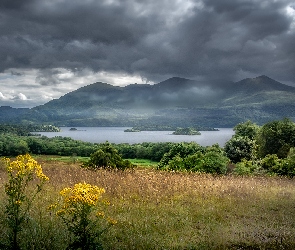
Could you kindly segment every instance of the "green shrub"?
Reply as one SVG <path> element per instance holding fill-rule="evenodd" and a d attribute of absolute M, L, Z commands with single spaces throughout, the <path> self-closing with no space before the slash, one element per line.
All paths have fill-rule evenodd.
<path fill-rule="evenodd" d="M 107 143 L 101 144 L 100 149 L 90 155 L 90 160 L 82 164 L 82 167 L 94 170 L 97 169 L 101 168 L 108 169 L 117 169 L 124 170 L 128 168 L 132 168 L 134 166 L 133 165 L 130 161 L 122 159 L 118 152 L 110 143 L 106 142 Z"/>
<path fill-rule="evenodd" d="M 260 157 L 264 157 L 269 154 L 276 154 L 280 158 L 286 158 L 291 147 L 295 147 L 295 123 L 288 119 L 284 119 L 280 121 L 274 121 L 264 124 L 258 133 L 257 137 L 258 153 Z"/>
<path fill-rule="evenodd" d="M 159 166 L 158 164 L 158 169 L 165 170 L 170 170 L 169 167 L 169 162 L 176 156 L 178 156 L 184 159 L 185 158 L 190 155 L 192 155 L 198 152 L 204 152 L 205 150 L 205 148 L 196 143 L 190 142 L 192 143 L 178 143 L 174 145 L 173 146 L 169 151 L 170 152 L 165 153 L 160 161 Z"/>
<path fill-rule="evenodd" d="M 182 158 L 178 155 L 175 156 L 169 161 L 167 165 L 167 169 L 169 169 L 171 171 L 182 171 L 186 169 L 185 167 L 185 163 L 183 158 Z"/>
<path fill-rule="evenodd" d="M 290 150 L 288 154 L 287 158 L 281 160 L 281 166 L 278 172 L 279 175 L 285 175 L 290 177 L 294 177 L 295 175 L 295 148 L 290 148 Z"/>
<path fill-rule="evenodd" d="M 203 158 L 203 154 L 200 152 L 198 152 L 192 155 L 188 155 L 184 160 L 185 168 L 188 170 L 195 172 L 204 172 L 203 165 L 204 161 Z"/>
<path fill-rule="evenodd" d="M 254 153 L 255 149 L 255 141 L 247 137 L 237 136 L 236 136 L 227 141 L 224 148 L 227 157 L 234 163 L 240 162 L 243 159 L 249 160 L 253 158 Z"/>
<path fill-rule="evenodd" d="M 282 162 L 278 157 L 276 154 L 269 154 L 261 160 L 261 167 L 267 171 L 267 172 L 272 173 L 279 173 L 281 170 L 282 166 Z"/>
<path fill-rule="evenodd" d="M 253 174 L 258 171 L 259 168 L 258 168 L 257 164 L 256 164 L 251 161 L 243 159 L 242 161 L 237 163 L 235 168 L 234 168 L 233 172 L 238 175 L 249 175 Z"/>
<path fill-rule="evenodd" d="M 210 173 L 225 174 L 227 170 L 227 166 L 229 161 L 229 159 L 222 153 L 212 151 L 208 151 L 203 157 L 203 163 L 202 167 L 204 172 L 206 173 Z"/>
<path fill-rule="evenodd" d="M 184 171 L 201 172 L 219 174 L 225 174 L 227 170 L 227 167 L 229 160 L 225 155 L 223 150 L 218 145 L 214 145 L 210 147 L 203 148 L 199 146 L 200 147 L 195 147 L 197 144 L 186 145 L 182 143 L 172 148 L 169 152 L 164 155 L 159 164 L 158 168 L 162 170 L 177 171 Z"/>

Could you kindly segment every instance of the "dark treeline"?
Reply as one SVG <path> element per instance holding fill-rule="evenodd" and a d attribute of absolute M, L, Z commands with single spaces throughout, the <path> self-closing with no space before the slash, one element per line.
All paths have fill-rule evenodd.
<path fill-rule="evenodd" d="M 100 154 L 96 154 L 96 158 L 110 157 L 110 152 L 117 152 L 124 159 L 146 159 L 159 162 L 158 169 L 164 170 L 202 172 L 224 174 L 230 170 L 237 174 L 247 175 L 268 174 L 295 176 L 295 123 L 287 118 L 282 120 L 267 122 L 264 126 L 259 126 L 249 121 L 236 125 L 234 129 L 235 133 L 231 139 L 225 144 L 224 148 L 214 145 L 210 147 L 203 147 L 194 142 L 188 143 L 174 143 L 170 142 L 154 143 L 127 144 L 91 143 L 76 140 L 66 137 L 58 137 L 50 138 L 43 136 L 22 135 L 24 134 L 14 127 L 8 128 L 1 125 L 0 136 L 0 156 L 14 156 L 27 153 L 49 155 L 74 156 L 80 156 L 89 157 L 100 150 Z M 112 148 L 107 152 L 103 152 L 104 148 Z"/>
<path fill-rule="evenodd" d="M 55 155 L 70 156 L 74 155 L 81 156 L 88 156 L 92 153 L 97 149 L 97 145 L 92 144 L 87 142 L 77 141 L 67 137 L 58 137 L 50 138 L 43 136 L 19 136 L 12 134 L 0 134 L 0 156 L 16 156 L 20 154 L 30 153 L 32 154 Z"/>
<path fill-rule="evenodd" d="M 148 159 L 154 161 L 160 161 L 165 153 L 169 152 L 172 147 L 178 144 L 177 143 L 167 142 L 152 143 L 150 142 L 143 142 L 145 143 L 135 144 L 118 144 L 114 145 L 114 146 L 122 157 L 126 159 Z"/>
<path fill-rule="evenodd" d="M 21 136 L 27 136 L 31 135 L 31 132 L 58 132 L 61 130 L 57 127 L 52 125 L 43 125 L 31 124 L 25 125 L 5 124 L 0 124 L 0 134 L 5 134 L 9 133 Z"/>
<path fill-rule="evenodd" d="M 16 156 L 20 154 L 30 153 L 34 154 L 53 155 L 70 156 L 74 155 L 88 157 L 97 150 L 99 149 L 101 144 L 85 142 L 77 140 L 74 140 L 68 137 L 63 137 L 59 136 L 51 138 L 44 136 L 21 136 L 16 133 L 2 133 L 0 135 L 0 156 Z M 138 158 L 143 159 L 147 159 L 155 161 L 160 161 L 163 155 L 169 151 L 175 143 L 166 142 L 164 143 L 156 143 L 126 144 L 112 144 L 113 146 L 124 159 L 129 158 L 133 159 Z"/>

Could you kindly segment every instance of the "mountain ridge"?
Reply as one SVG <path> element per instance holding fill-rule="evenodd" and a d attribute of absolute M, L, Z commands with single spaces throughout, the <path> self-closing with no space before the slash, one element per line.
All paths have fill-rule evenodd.
<path fill-rule="evenodd" d="M 84 86 L 63 96 L 31 109 L 19 117 L 19 122 L 51 123 L 55 125 L 80 126 L 132 126 L 150 124 L 185 126 L 195 125 L 217 127 L 233 126 L 238 123 L 249 119 L 260 124 L 272 119 L 279 119 L 283 117 L 295 118 L 295 88 L 276 81 L 263 75 L 253 78 L 247 78 L 237 82 L 219 83 L 214 82 L 208 83 L 177 77 L 173 77 L 153 85 L 147 84 L 131 84 L 124 87 L 114 86 L 108 83 L 98 82 Z M 1 123 L 5 122 L 2 116 Z"/>

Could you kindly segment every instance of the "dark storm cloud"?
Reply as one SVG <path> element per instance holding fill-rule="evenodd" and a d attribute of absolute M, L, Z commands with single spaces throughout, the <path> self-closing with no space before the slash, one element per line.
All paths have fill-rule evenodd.
<path fill-rule="evenodd" d="M 182 62 L 190 67 L 190 72 L 194 72 L 201 75 L 216 77 L 223 77 L 227 78 L 235 74 L 239 70 L 254 72 L 258 74 L 264 73 L 270 73 L 278 70 L 279 75 L 280 68 L 273 69 L 272 63 L 277 60 L 277 56 L 288 48 L 276 48 L 282 43 L 281 38 L 285 36 L 285 41 L 291 40 L 291 36 L 286 34 L 289 31 L 292 20 L 283 13 L 283 8 L 287 5 L 280 5 L 276 2 L 268 1 L 262 4 L 262 1 L 216 1 L 210 0 L 204 2 L 205 6 L 201 9 L 196 9 L 194 15 L 184 21 L 181 25 L 180 33 L 181 41 L 177 42 L 181 50 L 180 54 L 186 53 Z M 285 59 L 292 64 L 294 69 L 293 57 L 289 57 L 285 54 Z M 289 76 L 294 78 L 294 74 L 290 71 Z M 187 63 L 191 60 L 191 64 Z"/>
<path fill-rule="evenodd" d="M 0 4 L 0 71 L 12 68 L 27 68 L 42 69 L 36 80 L 42 85 L 57 84 L 55 68 L 66 68 L 74 71 L 86 68 L 95 71 L 105 71 L 137 73 L 145 78 L 156 81 L 175 75 L 196 79 L 233 80 L 243 74 L 265 74 L 278 80 L 295 81 L 294 28 L 295 17 L 287 14 L 287 7 L 292 5 L 292 1 L 258 0 L 221 0 L 192 1 L 191 9 L 180 8 L 191 2 L 174 0 L 158 1 L 92 1 L 62 0 L 58 1 L 32 0 L 2 0 Z"/>

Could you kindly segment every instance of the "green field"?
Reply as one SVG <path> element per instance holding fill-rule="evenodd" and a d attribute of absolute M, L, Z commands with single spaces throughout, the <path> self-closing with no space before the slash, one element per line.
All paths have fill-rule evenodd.
<path fill-rule="evenodd" d="M 155 168 L 158 164 L 158 162 L 153 161 L 145 159 L 129 159 L 127 160 L 132 161 L 130 162 L 138 167 L 140 167 Z"/>
<path fill-rule="evenodd" d="M 91 158 L 90 157 L 86 157 L 70 156 L 34 156 L 34 158 L 38 160 L 39 159 L 43 161 L 51 162 L 55 162 L 74 163 L 82 163 L 87 161 Z M 126 159 L 128 160 L 133 164 L 138 167 L 148 167 L 155 168 L 158 164 L 158 162 L 153 161 L 146 159 Z"/>

